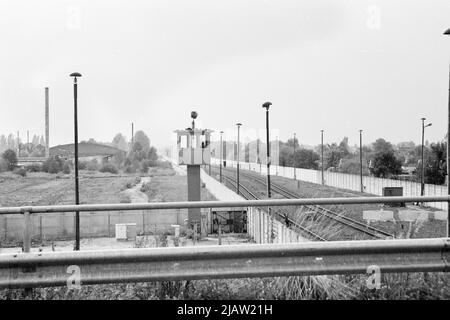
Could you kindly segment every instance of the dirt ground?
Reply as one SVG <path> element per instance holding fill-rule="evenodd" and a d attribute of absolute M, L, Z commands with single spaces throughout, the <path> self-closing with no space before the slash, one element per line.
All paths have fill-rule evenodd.
<path fill-rule="evenodd" d="M 59 175 L 44 173 L 30 173 L 25 177 L 8 173 L 0 175 L 0 206 L 50 205 L 59 204 L 72 204 L 75 202 L 74 197 L 74 178 L 70 175 Z M 119 193 L 125 189 L 125 185 L 130 181 L 134 181 L 136 175 L 118 175 L 116 176 L 108 174 L 94 173 L 87 171 L 81 171 L 79 183 L 80 191 L 80 203 L 84 204 L 101 203 L 119 203 Z"/>

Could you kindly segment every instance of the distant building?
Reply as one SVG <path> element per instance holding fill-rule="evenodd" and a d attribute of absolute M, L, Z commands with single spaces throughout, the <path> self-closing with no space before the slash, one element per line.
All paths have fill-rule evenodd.
<path fill-rule="evenodd" d="M 93 159 L 102 160 L 108 160 L 115 155 L 120 153 L 125 154 L 125 151 L 109 146 L 96 143 L 82 142 L 78 144 L 78 151 L 79 159 L 88 161 Z M 66 144 L 64 145 L 60 145 L 50 148 L 50 156 L 57 156 L 61 158 L 68 159 L 74 158 L 74 144 Z"/>

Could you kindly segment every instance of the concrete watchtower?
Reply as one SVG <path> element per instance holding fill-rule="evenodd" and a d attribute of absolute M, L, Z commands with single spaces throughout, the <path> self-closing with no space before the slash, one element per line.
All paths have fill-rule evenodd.
<path fill-rule="evenodd" d="M 213 130 L 195 128 L 195 120 L 198 116 L 197 112 L 191 111 L 192 127 L 184 130 L 176 130 L 177 136 L 178 164 L 181 165 L 187 165 L 188 198 L 188 201 L 201 201 L 201 190 L 200 167 L 202 165 L 209 165 L 211 156 L 210 151 L 210 137 Z M 201 212 L 200 208 L 188 208 L 188 222 L 191 229 L 196 223 L 199 227 L 201 224 Z"/>

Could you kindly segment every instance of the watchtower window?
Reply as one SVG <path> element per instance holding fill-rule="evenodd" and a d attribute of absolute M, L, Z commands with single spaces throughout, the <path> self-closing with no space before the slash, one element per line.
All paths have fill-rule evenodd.
<path fill-rule="evenodd" d="M 181 135 L 180 138 L 181 138 L 180 145 L 181 148 L 187 148 L 187 136 L 185 135 Z"/>

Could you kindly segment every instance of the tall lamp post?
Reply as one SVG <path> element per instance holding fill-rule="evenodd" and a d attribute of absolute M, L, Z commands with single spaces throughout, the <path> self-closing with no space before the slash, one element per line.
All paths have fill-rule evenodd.
<path fill-rule="evenodd" d="M 81 77 L 80 73 L 75 72 L 69 75 L 74 78 L 74 126 L 74 157 L 75 179 L 75 204 L 78 205 L 79 203 L 79 189 L 78 166 L 78 131 L 77 108 L 77 77 Z M 79 251 L 80 249 L 80 220 L 79 211 L 76 211 L 75 222 L 75 246 L 74 250 Z"/>
<path fill-rule="evenodd" d="M 294 133 L 294 140 L 293 144 L 294 142 L 293 153 L 293 158 L 294 174 L 294 180 L 296 180 L 296 157 L 295 153 L 296 145 L 296 133 Z"/>
<path fill-rule="evenodd" d="M 269 124 L 269 109 L 272 104 L 271 102 L 266 102 L 264 103 L 263 103 L 262 107 L 266 109 L 266 133 L 267 153 L 266 151 L 267 159 L 267 192 L 268 198 L 271 198 L 271 194 L 270 173 L 270 166 L 271 162 L 270 153 L 270 145 Z M 273 229 L 273 218 L 271 213 L 271 209 L 272 208 L 268 207 L 268 211 L 270 222 L 271 230 L 268 241 L 270 243 L 272 243 L 274 234 Z"/>
<path fill-rule="evenodd" d="M 447 181 L 448 195 L 450 195 L 450 164 L 449 166 L 450 160 L 450 150 L 449 152 L 450 146 L 450 95 L 450 77 L 449 80 L 449 90 L 448 111 L 448 121 L 447 142 L 447 162 L 446 160 L 447 166 Z M 448 205 L 447 226 L 447 237 L 450 237 L 450 200 L 447 205 Z M 444 35 L 450 35 L 450 28 L 444 32 Z"/>
<path fill-rule="evenodd" d="M 364 130 L 359 130 L 360 134 L 360 183 L 361 193 L 365 192 L 364 191 L 363 178 L 363 165 L 362 148 L 362 131 Z"/>
<path fill-rule="evenodd" d="M 424 196 L 424 176 L 425 172 L 424 163 L 424 138 L 425 128 L 431 126 L 432 124 L 430 123 L 426 125 L 425 126 L 425 122 L 426 118 L 421 118 L 422 122 L 422 136 L 421 155 L 421 196 Z"/>
<path fill-rule="evenodd" d="M 220 179 L 220 183 L 222 183 L 222 169 L 223 153 L 223 142 L 222 137 L 223 131 L 220 131 L 220 162 L 219 167 Z"/>
<path fill-rule="evenodd" d="M 323 136 L 323 134 L 324 130 L 321 130 L 321 173 L 322 181 L 322 185 L 324 185 L 324 153 Z"/>
<path fill-rule="evenodd" d="M 270 143 L 269 138 L 270 140 L 269 133 L 269 109 L 272 104 L 271 102 L 266 102 L 261 106 L 266 109 L 266 133 L 267 153 L 267 192 L 268 198 L 271 198 L 271 194 L 270 175 L 270 165 L 271 161 L 270 156 Z"/>
<path fill-rule="evenodd" d="M 236 124 L 237 128 L 237 165 L 237 193 L 239 196 L 239 188 L 240 184 L 239 179 L 240 159 L 240 127 L 242 124 L 240 123 L 238 123 Z"/>

